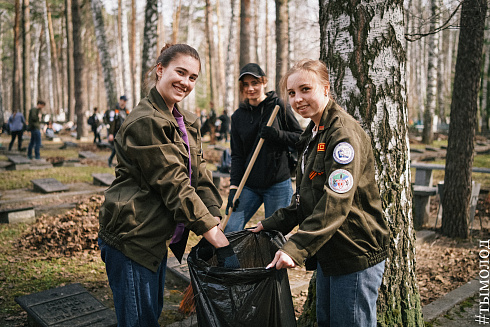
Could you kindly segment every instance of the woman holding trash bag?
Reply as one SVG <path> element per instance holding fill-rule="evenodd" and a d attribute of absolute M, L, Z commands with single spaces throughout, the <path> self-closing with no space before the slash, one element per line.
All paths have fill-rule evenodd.
<path fill-rule="evenodd" d="M 291 109 L 285 106 L 274 90 L 266 93 L 267 79 L 263 70 L 256 63 L 249 63 L 241 69 L 239 77 L 239 86 L 241 94 L 245 99 L 231 117 L 231 154 L 232 158 L 230 178 L 230 191 L 226 211 L 226 215 L 233 206 L 233 199 L 235 195 L 260 138 L 265 140 L 263 147 L 259 153 L 244 187 L 231 213 L 225 232 L 241 230 L 247 223 L 263 203 L 265 208 L 266 215 L 270 215 L 278 209 L 289 205 L 293 193 L 288 158 L 288 147 L 294 148 L 295 144 L 298 140 L 302 130 Z M 276 104 L 280 106 L 280 110 L 271 126 L 265 126 Z"/>
<path fill-rule="evenodd" d="M 180 261 L 184 251 L 189 230 L 206 238 L 215 248 L 219 266 L 230 268 L 239 268 L 239 263 L 234 252 L 219 226 L 221 198 L 213 184 L 210 172 L 206 171 L 201 148 L 198 117 L 176 106 L 193 90 L 200 71 L 200 59 L 196 49 L 184 44 L 163 47 L 154 67 L 156 84 L 149 93 L 127 117 L 116 136 L 114 144 L 118 161 L 115 180 L 105 193 L 105 201 L 101 207 L 99 218 L 99 244 L 114 298 L 118 326 L 158 326 L 158 319 L 162 310 L 168 245 Z"/>
<path fill-rule="evenodd" d="M 299 228 L 276 254 L 273 261 L 266 267 L 280 269 L 306 264 L 307 269 L 317 268 L 316 310 L 318 326 L 376 326 L 376 302 L 388 253 L 389 231 L 384 217 L 375 174 L 375 162 L 370 139 L 360 125 L 331 98 L 327 67 L 320 60 L 304 60 L 296 63 L 281 80 L 281 87 L 287 95 L 292 108 L 303 117 L 312 119 L 298 143 L 300 158 L 298 164 L 296 198 L 289 207 L 278 210 L 271 216 L 260 222 L 253 231 L 268 230 L 277 230 L 286 235 L 298 224 Z"/>

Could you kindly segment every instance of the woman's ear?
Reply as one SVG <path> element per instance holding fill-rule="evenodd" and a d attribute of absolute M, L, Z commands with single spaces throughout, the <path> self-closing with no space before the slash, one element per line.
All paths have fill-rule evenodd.
<path fill-rule="evenodd" d="M 331 84 L 327 83 L 324 88 L 325 93 L 324 91 L 325 96 L 329 95 L 330 91 L 330 85 Z"/>

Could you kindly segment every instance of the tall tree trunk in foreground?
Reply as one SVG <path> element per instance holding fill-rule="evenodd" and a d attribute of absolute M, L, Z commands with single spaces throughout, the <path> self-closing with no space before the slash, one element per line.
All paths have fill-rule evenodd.
<path fill-rule="evenodd" d="M 157 43 L 157 31 L 158 11 L 157 0 L 147 0 L 146 4 L 145 13 L 144 34 L 142 58 L 141 69 L 141 97 L 145 97 L 148 91 L 147 87 L 149 82 L 147 74 L 149 69 L 153 66 L 156 61 L 156 58 L 160 49 L 156 49 Z"/>
<path fill-rule="evenodd" d="M 115 108 L 117 102 L 117 98 L 115 86 L 115 80 L 114 76 L 115 74 L 110 61 L 111 60 L 107 46 L 102 10 L 102 5 L 101 0 L 91 0 L 91 5 L 97 43 L 100 61 L 102 67 L 106 92 L 107 105 L 107 109 Z"/>
<path fill-rule="evenodd" d="M 323 0 L 320 5 L 321 59 L 329 66 L 331 88 L 339 104 L 353 116 L 371 137 L 377 169 L 376 174 L 385 215 L 391 234 L 390 251 L 378 299 L 378 326 L 423 326 L 420 297 L 416 280 L 415 257 L 415 232 L 413 228 L 409 162 L 410 163 L 407 121 L 407 113 L 405 87 L 405 47 L 403 17 L 403 0 L 367 2 L 353 6 L 342 0 Z M 309 305 L 300 321 L 299 326 L 313 326 L 315 301 L 309 296 Z"/>
<path fill-rule="evenodd" d="M 128 23 L 127 16 L 128 12 L 126 2 L 126 0 L 122 0 L 121 9 L 121 28 L 120 32 L 122 49 L 122 69 L 124 90 L 123 94 L 125 94 L 128 98 L 127 107 L 133 109 L 133 100 L 131 96 L 131 74 L 130 65 L 129 46 L 128 27 Z"/>
<path fill-rule="evenodd" d="M 85 83 L 85 74 L 84 69 L 85 63 L 82 38 L 81 36 L 82 32 L 82 26 L 80 9 L 79 0 L 72 0 L 72 12 L 73 34 L 74 71 L 75 103 L 75 113 L 77 120 L 77 139 L 80 139 L 87 134 L 86 130 L 85 115 L 85 105 L 83 96 Z"/>
<path fill-rule="evenodd" d="M 485 16 L 488 4 L 486 0 L 463 0 L 461 9 L 460 32 L 451 107 L 447 154 L 446 159 L 444 185 L 442 228 L 442 233 L 448 237 L 468 238 L 468 231 L 469 206 L 471 193 L 471 172 L 474 155 L 474 141 L 476 125 L 477 105 L 482 57 Z"/>
<path fill-rule="evenodd" d="M 289 41 L 288 32 L 288 0 L 276 0 L 276 65 L 275 88 L 277 93 L 281 96 L 281 91 L 279 85 L 280 80 L 286 73 L 289 67 L 288 64 L 289 53 L 288 50 L 288 39 Z"/>
<path fill-rule="evenodd" d="M 50 44 L 50 37 L 48 19 L 48 12 L 47 7 L 48 5 L 47 0 L 45 0 L 43 7 L 43 18 L 44 26 L 43 24 L 46 47 L 46 64 L 48 95 L 47 103 L 49 103 L 49 111 L 52 117 L 54 113 L 54 109 L 55 105 L 54 100 L 53 74 L 52 63 L 52 56 Z"/>

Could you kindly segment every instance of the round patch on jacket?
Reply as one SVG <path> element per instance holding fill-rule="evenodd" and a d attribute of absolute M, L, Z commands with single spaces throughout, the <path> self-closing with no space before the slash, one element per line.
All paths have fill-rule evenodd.
<path fill-rule="evenodd" d="M 346 142 L 339 142 L 334 149 L 333 154 L 334 160 L 338 163 L 342 164 L 346 164 L 350 163 L 353 159 L 355 154 L 352 145 Z"/>
<path fill-rule="evenodd" d="M 353 177 L 351 173 L 346 170 L 342 169 L 338 169 L 333 172 L 330 175 L 328 180 L 329 186 L 332 190 L 338 193 L 345 193 L 349 191 L 352 187 L 353 183 Z"/>

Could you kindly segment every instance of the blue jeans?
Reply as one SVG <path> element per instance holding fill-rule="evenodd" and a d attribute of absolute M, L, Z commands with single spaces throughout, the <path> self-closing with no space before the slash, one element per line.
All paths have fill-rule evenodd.
<path fill-rule="evenodd" d="M 41 136 L 41 131 L 36 129 L 31 131 L 31 137 L 28 148 L 27 154 L 28 158 L 32 159 L 32 150 L 34 146 L 35 158 L 36 159 L 40 159 Z"/>
<path fill-rule="evenodd" d="M 265 208 L 265 217 L 269 217 L 277 210 L 281 208 L 286 207 L 290 204 L 291 198 L 293 194 L 291 179 L 286 180 L 275 184 L 268 188 L 250 188 L 245 186 L 240 194 L 238 207 L 231 214 L 227 225 L 224 232 L 241 231 L 263 203 Z"/>
<path fill-rule="evenodd" d="M 376 310 L 376 303 L 378 296 L 378 290 L 381 284 L 385 265 L 385 260 L 383 262 L 363 270 L 351 274 L 336 276 L 325 276 L 323 273 L 319 264 L 317 265 L 316 306 L 318 327 L 325 327 L 329 326 L 342 327 L 376 327 L 377 323 Z"/>
<path fill-rule="evenodd" d="M 106 270 L 110 286 L 113 293 L 114 304 L 118 323 L 118 327 L 159 327 L 158 320 L 163 308 L 165 275 L 166 271 L 167 258 L 165 257 L 155 273 L 125 256 L 123 253 L 108 245 L 99 238 L 98 243 L 101 250 L 101 255 L 102 259 L 106 265 Z"/>

